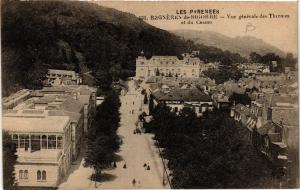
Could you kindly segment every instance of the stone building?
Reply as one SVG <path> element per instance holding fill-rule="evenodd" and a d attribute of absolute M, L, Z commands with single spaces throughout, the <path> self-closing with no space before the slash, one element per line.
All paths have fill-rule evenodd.
<path fill-rule="evenodd" d="M 180 59 L 176 56 L 153 56 L 149 59 L 146 58 L 142 53 L 136 60 L 136 77 L 139 78 L 147 78 L 153 76 L 161 76 L 159 75 L 167 76 L 188 77 L 195 78 L 199 77 L 202 70 L 200 69 L 204 68 L 204 62 L 199 59 L 192 54 L 183 54 L 183 59 Z"/>
<path fill-rule="evenodd" d="M 172 111 L 173 111 L 177 112 L 181 110 L 185 107 L 189 107 L 196 112 L 197 116 L 202 116 L 205 111 L 211 111 L 213 108 L 213 103 L 209 95 L 206 94 L 198 89 L 174 89 L 170 91 L 158 90 L 152 92 L 152 96 L 154 100 L 154 104 L 156 105 L 159 103 L 163 103 L 170 107 L 171 107 Z"/>
<path fill-rule="evenodd" d="M 18 158 L 15 167 L 15 175 L 18 188 L 32 189 L 44 187 L 45 188 L 56 188 L 60 182 L 67 173 L 71 165 L 72 153 L 71 125 L 69 117 L 65 116 L 50 116 L 43 114 L 35 110 L 36 114 L 32 112 L 29 114 L 10 114 L 3 116 L 3 129 L 7 131 L 11 134 L 13 142 L 16 144 Z"/>
<path fill-rule="evenodd" d="M 48 69 L 48 72 L 46 76 L 47 79 L 46 79 L 45 83 L 48 85 L 56 86 L 61 85 L 78 85 L 82 83 L 82 79 L 79 75 L 79 74 L 74 71 L 70 70 L 62 70 L 52 69 Z"/>

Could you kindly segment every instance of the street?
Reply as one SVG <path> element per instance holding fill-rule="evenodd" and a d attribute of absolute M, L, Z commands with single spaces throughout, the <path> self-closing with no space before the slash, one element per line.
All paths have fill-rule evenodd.
<path fill-rule="evenodd" d="M 141 105 L 143 102 L 143 95 L 135 89 L 135 85 L 133 81 L 128 82 L 129 89 L 125 96 L 120 96 L 121 103 L 120 112 L 121 117 L 120 126 L 118 130 L 118 134 L 122 139 L 123 144 L 121 145 L 120 150 L 117 154 L 121 157 L 116 163 L 118 167 L 104 171 L 103 172 L 104 179 L 100 182 L 96 182 L 96 184 L 89 179 L 93 172 L 92 168 L 83 168 L 83 160 L 76 165 L 72 166 L 71 173 L 65 182 L 60 185 L 58 189 L 94 189 L 95 187 L 103 189 L 159 189 L 170 188 L 169 185 L 163 185 L 163 165 L 159 155 L 158 149 L 154 145 L 151 134 L 134 134 L 134 132 L 140 111 Z M 149 171 L 143 164 L 149 165 Z M 126 168 L 122 167 L 126 164 Z"/>

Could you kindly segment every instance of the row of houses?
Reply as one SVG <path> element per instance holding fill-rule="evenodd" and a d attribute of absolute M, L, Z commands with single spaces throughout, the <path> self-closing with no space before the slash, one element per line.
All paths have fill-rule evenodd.
<path fill-rule="evenodd" d="M 29 94 L 26 99 L 15 104 L 7 109 L 3 109 L 3 129 L 9 132 L 17 148 L 17 154 L 18 158 L 15 167 L 15 171 L 16 183 L 19 189 L 48 188 L 56 188 L 68 173 L 71 165 L 79 157 L 84 136 L 87 131 L 92 121 L 94 112 L 96 107 L 96 89 L 85 85 L 69 85 L 65 86 L 45 87 L 40 90 L 26 90 Z M 18 99 L 15 93 L 8 99 Z"/>
<path fill-rule="evenodd" d="M 246 106 L 241 104 L 234 105 L 231 110 L 231 117 L 232 117 L 243 126 L 248 128 L 249 134 L 249 139 L 258 150 L 260 152 L 265 155 L 268 160 L 272 162 L 282 172 L 287 170 L 288 163 L 293 162 L 299 162 L 288 155 L 298 154 L 299 143 L 298 112 L 298 96 L 289 94 L 260 94 L 257 99 L 252 101 L 250 106 Z"/>

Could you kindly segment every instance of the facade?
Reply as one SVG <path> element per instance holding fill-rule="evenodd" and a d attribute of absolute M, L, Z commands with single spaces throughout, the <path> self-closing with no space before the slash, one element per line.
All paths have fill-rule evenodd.
<path fill-rule="evenodd" d="M 249 138 L 260 153 L 261 153 L 277 167 L 277 174 L 282 175 L 294 169 L 288 167 L 289 163 L 298 162 L 292 155 L 298 154 L 299 144 L 299 138 L 298 105 L 296 102 L 298 101 L 298 97 L 294 95 L 282 94 L 258 94 L 258 97 L 251 104 L 251 108 L 240 104 L 232 107 L 231 116 L 238 122 L 249 129 Z"/>
<path fill-rule="evenodd" d="M 65 85 L 78 85 L 82 83 L 82 79 L 77 72 L 76 74 L 75 71 L 67 70 L 66 70 L 48 69 L 48 72 L 46 78 L 47 78 L 45 82 L 48 85 L 54 86 Z"/>
<path fill-rule="evenodd" d="M 136 77 L 139 78 L 147 78 L 153 76 L 165 76 L 188 77 L 195 78 L 199 77 L 204 64 L 200 59 L 189 54 L 183 54 L 183 59 L 181 60 L 176 56 L 153 56 L 149 59 L 147 59 L 143 54 L 137 58 L 136 61 Z"/>
<path fill-rule="evenodd" d="M 237 66 L 242 72 L 245 77 L 249 76 L 253 74 L 262 73 L 269 73 L 270 71 L 269 65 L 268 67 L 267 65 L 260 63 L 242 63 L 244 64 L 240 64 Z"/>
<path fill-rule="evenodd" d="M 197 115 L 198 116 L 202 116 L 202 115 L 205 111 L 209 111 L 213 109 L 213 103 L 211 99 L 208 95 L 201 91 L 197 89 L 173 89 L 175 90 L 167 91 L 157 90 L 152 93 L 152 96 L 154 100 L 154 104 L 156 105 L 159 103 L 163 103 L 170 107 L 173 111 L 177 112 L 181 110 L 185 107 L 189 107 L 194 110 Z"/>
<path fill-rule="evenodd" d="M 285 170 L 281 172 L 285 172 L 288 160 L 288 152 L 287 145 L 283 137 L 283 128 L 282 126 L 271 121 L 268 121 L 266 124 L 259 128 L 254 130 L 253 133 L 253 145 L 264 155 L 273 163 L 279 168 Z"/>
<path fill-rule="evenodd" d="M 25 187 L 28 188 L 42 187 L 53 188 L 57 187 L 61 179 L 66 175 L 71 164 L 72 152 L 71 125 L 69 117 L 65 116 L 49 116 L 41 114 L 30 114 L 26 116 L 26 114 L 9 114 L 3 116 L 3 129 L 7 131 L 11 134 L 13 142 L 16 144 L 18 158 L 15 167 L 16 181 L 19 188 Z"/>
<path fill-rule="evenodd" d="M 55 188 L 60 184 L 60 180 L 64 178 L 68 173 L 69 168 L 73 161 L 76 161 L 81 151 L 84 134 L 87 130 L 92 121 L 96 103 L 95 89 L 84 85 L 69 85 L 67 86 L 44 87 L 44 89 L 32 91 L 24 90 L 24 92 L 11 95 L 9 101 L 10 105 L 3 112 L 3 129 L 8 131 L 11 135 L 18 148 L 17 150 L 18 158 L 15 170 L 18 188 L 24 189 L 43 188 Z"/>

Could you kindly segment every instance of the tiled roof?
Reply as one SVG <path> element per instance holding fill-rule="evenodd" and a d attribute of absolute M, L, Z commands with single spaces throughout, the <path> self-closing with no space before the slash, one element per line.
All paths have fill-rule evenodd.
<path fill-rule="evenodd" d="M 72 122 L 73 121 L 78 122 L 79 118 L 80 120 L 81 114 L 73 112 L 66 111 L 60 110 L 49 110 L 48 113 L 49 116 L 69 116 Z"/>
<path fill-rule="evenodd" d="M 268 134 L 271 129 L 275 127 L 275 125 L 272 121 L 268 121 L 266 124 L 257 129 L 257 132 L 262 135 L 264 135 Z"/>
<path fill-rule="evenodd" d="M 197 101 L 206 102 L 210 102 L 212 101 L 210 97 L 208 95 L 201 91 L 197 89 L 175 89 L 164 95 L 160 92 L 157 92 L 153 94 L 157 99 L 164 101 L 170 100 L 177 101 Z"/>
<path fill-rule="evenodd" d="M 83 108 L 83 104 L 79 101 L 72 98 L 67 98 L 61 105 L 61 109 L 66 111 L 80 113 L 80 112 Z"/>
<path fill-rule="evenodd" d="M 69 92 L 73 90 L 69 87 L 67 86 L 53 86 L 51 87 L 45 87 L 41 90 L 39 91 L 42 93 L 46 91 L 55 92 L 59 91 L 60 92 L 69 91 Z"/>
<path fill-rule="evenodd" d="M 298 128 L 299 122 L 299 118 L 298 109 L 289 109 L 287 110 L 279 112 L 281 113 L 280 118 L 278 118 L 272 117 L 273 122 L 278 123 L 276 124 L 280 124 L 282 123 L 283 125 L 290 126 L 297 126 Z"/>
<path fill-rule="evenodd" d="M 284 106 L 284 104 L 292 104 L 290 105 L 298 104 L 298 97 L 294 95 L 290 95 L 286 94 L 285 95 L 282 94 L 278 95 L 273 95 L 271 102 L 271 106 L 274 107 L 280 106 L 280 102 L 281 103 L 284 103 L 282 104 L 281 105 Z"/>
<path fill-rule="evenodd" d="M 62 70 L 52 69 L 48 69 L 48 73 L 51 74 L 64 74 L 71 75 L 75 75 L 75 71 L 69 70 Z"/>

